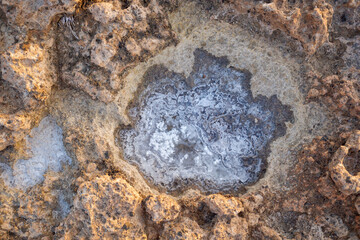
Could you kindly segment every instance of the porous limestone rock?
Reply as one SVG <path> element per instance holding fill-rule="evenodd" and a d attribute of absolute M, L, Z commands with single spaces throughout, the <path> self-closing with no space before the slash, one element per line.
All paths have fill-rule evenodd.
<path fill-rule="evenodd" d="M 360 197 L 358 197 L 355 203 L 355 207 L 356 207 L 358 213 L 360 214 Z"/>
<path fill-rule="evenodd" d="M 32 44 L 17 44 L 4 53 L 0 55 L 0 59 L 1 71 L 0 80 L 5 88 L 11 90 L 7 93 L 4 91 L 2 99 L 14 105 L 12 111 L 5 107 L 0 112 L 0 124 L 4 127 L 0 142 L 0 151 L 8 146 L 14 144 L 25 136 L 37 121 L 41 113 L 41 108 L 49 97 L 53 85 L 56 81 L 55 69 L 51 63 L 50 56 L 48 52 L 48 45 Z"/>
<path fill-rule="evenodd" d="M 0 199 L 1 203 L 0 210 L 0 239 L 16 239 L 20 238 L 33 239 L 45 237 L 53 235 L 53 230 L 54 226 L 58 226 L 66 217 L 69 214 L 75 192 L 73 190 L 74 170 L 66 166 L 62 172 L 47 171 L 44 175 L 44 180 L 42 184 L 36 185 L 25 192 L 20 189 L 10 187 L 0 181 L 0 186 L 4 190 L 0 192 Z"/>
<path fill-rule="evenodd" d="M 1 110 L 0 115 L 1 126 L 3 127 L 0 134 L 0 150 L 13 145 L 22 140 L 29 132 L 31 128 L 39 122 L 43 113 L 43 107 L 45 103 L 50 95 L 52 87 L 57 80 L 56 72 L 56 68 L 53 64 L 53 60 L 51 50 L 54 42 L 50 33 L 50 26 L 56 14 L 66 11 L 74 11 L 75 7 L 76 1 L 17 1 L 11 1 L 3 0 L 0 5 L 0 27 L 0 39 L 3 40 L 0 44 L 0 81 L 2 86 L 6 86 L 6 90 L 10 90 L 14 93 L 8 92 L 2 98 L 12 102 L 11 105 L 16 106 L 11 112 L 6 111 L 7 107 Z M 12 127 L 10 122 L 19 122 L 19 119 L 23 123 Z M 6 122 L 9 124 L 2 124 Z"/>
<path fill-rule="evenodd" d="M 148 4 L 144 4 L 139 0 L 123 2 L 115 1 L 95 2 L 91 4 L 88 10 L 74 17 L 68 16 L 69 24 L 62 24 L 60 21 L 57 31 L 57 46 L 58 54 L 63 56 L 60 60 L 62 79 L 68 84 L 82 90 L 88 94 L 93 98 L 108 103 L 114 100 L 115 95 L 122 85 L 121 78 L 129 68 L 131 68 L 141 61 L 145 60 L 174 41 L 175 37 L 171 29 L 166 17 L 161 8 L 156 1 L 152 1 Z"/>
<path fill-rule="evenodd" d="M 231 216 L 235 216 L 239 213 L 243 211 L 242 203 L 237 198 L 233 197 L 228 198 L 220 194 L 214 194 L 206 197 L 204 201 L 208 206 L 212 212 L 220 216 L 228 215 Z"/>
<path fill-rule="evenodd" d="M 77 191 L 77 195 L 74 201 L 74 205 L 66 219 L 56 231 L 58 236 L 64 239 L 84 238 L 89 239 L 102 239 L 113 238 L 122 239 L 126 238 L 131 239 L 146 239 L 141 222 L 139 218 L 138 213 L 141 201 L 141 198 L 137 191 L 124 180 L 120 178 L 113 179 L 106 175 L 82 184 Z"/>
<path fill-rule="evenodd" d="M 157 223 L 159 223 L 165 221 L 169 221 L 173 220 L 177 218 L 180 212 L 181 208 L 179 204 L 174 199 L 167 195 L 163 194 L 159 195 L 152 195 L 148 196 L 145 200 L 145 205 L 147 213 L 151 216 L 151 220 Z"/>
<path fill-rule="evenodd" d="M 344 161 L 345 157 L 349 154 L 349 149 L 355 149 L 355 151 L 360 151 L 360 132 L 358 129 L 350 136 L 345 145 L 339 148 L 334 155 L 330 164 L 330 168 L 331 176 L 333 180 L 339 188 L 344 194 L 356 194 L 360 192 L 360 176 L 356 175 L 355 176 L 349 173 L 349 172 L 344 165 Z"/>
<path fill-rule="evenodd" d="M 18 43 L 30 43 L 34 42 L 37 43 L 48 40 L 51 31 L 50 30 L 51 25 L 55 19 L 59 19 L 58 15 L 66 13 L 73 13 L 80 0 L 37 0 L 33 1 L 11 0 L 3 0 L 0 4 L 0 41 L 0 54 Z"/>
<path fill-rule="evenodd" d="M 44 102 L 49 96 L 52 86 L 56 80 L 55 75 L 55 69 L 51 64 L 49 55 L 44 46 L 37 44 L 22 45 L 18 44 L 1 55 L 1 64 L 2 78 L 11 84 L 11 86 L 21 93 L 25 107 L 30 108 L 34 105 L 32 101 L 39 101 Z"/>
<path fill-rule="evenodd" d="M 210 237 L 211 240 L 219 239 L 224 240 L 228 239 L 231 240 L 244 239 L 248 239 L 248 231 L 249 233 L 248 224 L 246 220 L 246 219 L 239 217 L 236 216 L 228 220 L 225 218 L 221 219 L 217 221 L 212 231 L 212 233 Z"/>
<path fill-rule="evenodd" d="M 287 35 L 301 42 L 304 49 L 310 54 L 314 54 L 318 48 L 328 40 L 329 32 L 329 27 L 331 26 L 333 13 L 334 13 L 333 6 L 325 1 L 287 1 L 277 0 L 261 1 L 239 0 L 232 0 L 231 3 L 240 14 L 248 14 L 257 20 L 265 29 L 270 27 L 270 31 L 281 30 Z"/>
<path fill-rule="evenodd" d="M 2 7 L 5 11 L 8 22 L 17 26 L 25 28 L 29 30 L 46 30 L 46 29 L 53 19 L 55 15 L 65 12 L 73 12 L 77 4 L 81 0 L 37 0 L 33 1 L 11 0 L 2 0 Z"/>
<path fill-rule="evenodd" d="M 262 225 L 259 230 L 260 230 L 263 235 L 263 236 L 265 239 L 278 240 L 282 240 L 282 239 L 279 233 L 278 234 L 275 230 L 264 225 Z"/>
<path fill-rule="evenodd" d="M 3 150 L 7 147 L 13 145 L 18 141 L 19 141 L 25 137 L 27 132 L 29 132 L 31 128 L 35 121 L 36 117 L 34 117 L 36 113 L 34 112 L 27 113 L 26 111 L 21 111 L 14 114 L 0 114 L 0 125 L 1 123 L 0 131 L 1 129 L 0 138 L 0 149 Z"/>
<path fill-rule="evenodd" d="M 199 226 L 196 222 L 186 217 L 183 217 L 173 222 L 169 222 L 164 224 L 164 229 L 160 237 L 161 240 L 171 239 L 178 240 L 183 239 L 187 239 L 200 240 L 205 239 L 205 233 Z"/>
<path fill-rule="evenodd" d="M 345 143 L 359 126 L 360 37 L 360 2 L 355 0 L 324 1 L 242 0 L 219 1 L 135 0 L 131 1 L 99 0 L 1 0 L 0 5 L 0 152 L 0 174 L 16 173 L 14 178 L 32 182 L 25 188 L 0 180 L 0 239 L 247 239 L 358 239 L 360 235 L 360 211 L 357 186 L 358 172 L 358 149 Z M 194 64 L 194 51 L 198 47 L 220 58 L 225 57 L 230 60 L 226 67 L 250 71 L 253 76 L 250 82 L 251 92 L 255 97 L 261 94 L 266 96 L 277 95 L 282 103 L 291 105 L 296 121 L 285 124 L 290 131 L 272 143 L 264 177 L 252 185 L 238 191 L 209 195 L 189 185 L 186 193 L 174 192 L 178 203 L 167 193 L 161 193 L 142 177 L 138 169 L 122 159 L 117 137 L 119 125 L 132 125 L 125 109 L 142 86 L 141 79 L 145 71 L 155 64 L 164 64 L 170 71 L 188 77 Z M 54 150 L 35 140 L 34 147 L 49 150 L 41 161 L 32 161 L 26 153 L 33 144 L 23 140 L 32 129 L 36 130 L 41 120 L 50 112 L 63 132 L 57 137 L 61 151 Z M 51 154 L 61 155 L 65 147 L 72 161 L 49 161 L 56 164 L 45 165 Z M 29 158 L 29 164 L 14 173 L 12 166 Z M 34 176 L 30 175 L 33 169 L 41 170 Z M 59 139 L 63 133 L 64 147 Z M 148 202 L 141 200 L 150 195 Z M 344 148 L 350 148 L 347 154 Z"/>
<path fill-rule="evenodd" d="M 315 75 L 312 74 L 313 82 L 313 87 L 309 90 L 308 95 L 308 99 L 320 99 L 326 104 L 335 112 L 341 113 L 341 114 L 346 116 L 353 117 L 358 120 L 360 119 L 360 93 L 358 89 L 359 84 L 355 79 L 339 78 L 339 76 L 335 75 L 328 76 L 320 79 Z"/>
<path fill-rule="evenodd" d="M 342 238 L 348 236 L 349 232 L 348 228 L 340 217 L 336 215 L 332 215 L 328 214 L 320 219 L 320 221 L 319 221 L 322 226 L 325 227 L 326 231 L 333 232 L 337 237 Z"/>

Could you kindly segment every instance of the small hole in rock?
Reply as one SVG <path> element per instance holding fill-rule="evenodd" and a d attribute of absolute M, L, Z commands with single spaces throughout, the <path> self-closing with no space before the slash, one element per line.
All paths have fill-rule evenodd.
<path fill-rule="evenodd" d="M 122 9 L 126 9 L 129 8 L 132 2 L 132 0 L 121 0 L 121 7 Z"/>
<path fill-rule="evenodd" d="M 360 171 L 360 150 L 359 150 L 352 148 L 349 151 L 348 155 L 345 157 L 344 161 L 344 165 L 348 172 L 352 175 L 357 175 Z"/>

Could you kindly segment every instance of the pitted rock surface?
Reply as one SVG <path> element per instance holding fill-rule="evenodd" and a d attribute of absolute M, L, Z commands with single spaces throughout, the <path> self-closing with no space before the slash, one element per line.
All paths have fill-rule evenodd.
<path fill-rule="evenodd" d="M 229 239 L 233 240 L 238 239 L 247 239 L 248 237 L 248 225 L 247 221 L 243 218 L 239 217 L 234 217 L 229 220 L 225 219 L 223 219 L 219 220 L 215 225 L 211 235 L 210 238 L 211 240 L 220 239 L 222 240 Z"/>
<path fill-rule="evenodd" d="M 102 239 L 112 237 L 119 239 L 129 238 L 136 239 L 147 239 L 143 230 L 143 226 L 138 222 L 137 209 L 140 205 L 141 199 L 137 191 L 121 178 L 112 179 L 107 175 L 81 185 L 78 191 L 78 195 L 74 201 L 74 206 L 71 213 L 57 230 L 58 236 L 67 239 L 79 238 L 96 239 Z"/>
<path fill-rule="evenodd" d="M 176 240 L 185 239 L 190 239 L 199 240 L 204 239 L 205 235 L 205 233 L 204 232 L 196 222 L 188 218 L 181 218 L 178 220 L 173 222 L 165 223 L 164 225 L 164 229 L 160 237 L 161 240 L 172 239 Z"/>
<path fill-rule="evenodd" d="M 151 216 L 151 220 L 157 223 L 159 223 L 163 221 L 170 221 L 176 219 L 179 215 L 181 208 L 179 204 L 173 199 L 167 195 L 163 194 L 159 195 L 152 195 L 146 198 L 145 200 L 145 204 L 147 213 Z"/>
<path fill-rule="evenodd" d="M 211 195 L 210 195 L 205 198 L 205 202 L 208 206 L 212 212 L 220 216 L 228 215 L 233 216 L 235 216 L 244 210 L 242 206 L 242 204 L 239 200 L 239 199 L 233 197 L 227 198 L 222 195 L 218 194 L 213 194 Z"/>
<path fill-rule="evenodd" d="M 325 1 L 241 0 L 222 1 L 216 0 L 1 0 L 0 8 L 0 240 L 27 239 L 253 239 L 360 239 L 359 157 L 357 137 L 350 137 L 359 128 L 360 70 L 360 1 L 352 0 Z M 119 130 L 144 134 L 149 144 L 139 144 L 152 155 L 161 149 L 174 150 L 174 156 L 160 158 L 159 165 L 149 167 L 123 157 Z M 185 157 L 185 152 L 200 157 L 200 165 L 213 168 L 215 161 L 209 152 L 219 157 L 221 150 L 234 153 L 233 143 L 239 143 L 237 136 L 245 141 L 236 147 L 234 156 L 224 160 L 225 177 L 244 177 L 248 182 L 234 181 L 224 185 L 219 175 L 208 174 L 209 168 L 201 168 Z M 147 106 L 153 106 L 157 113 L 147 120 L 150 125 L 163 116 L 182 116 L 182 122 L 169 119 L 174 128 L 152 125 L 148 133 L 139 131 L 139 115 L 144 115 Z M 256 107 L 262 111 L 255 119 L 247 111 Z M 252 135 L 262 144 L 245 145 Z M 165 184 L 154 184 L 150 171 Z M 171 142 L 165 138 L 167 131 L 173 133 Z M 286 113 L 289 109 L 291 105 L 294 121 Z M 149 101 L 137 110 L 142 98 Z M 182 144 L 179 148 L 172 147 L 174 140 Z M 215 99 L 218 106 L 205 104 Z M 185 136 L 197 136 L 184 143 Z M 200 109 L 197 100 L 201 100 L 204 109 Z M 245 175 L 232 175 L 244 170 Z M 181 106 L 174 104 L 174 95 Z M 218 142 L 225 139 L 222 149 Z M 200 179 L 188 178 L 187 173 Z"/>
<path fill-rule="evenodd" d="M 65 57 L 60 59 L 61 73 L 63 80 L 70 85 L 82 90 L 88 94 L 93 98 L 107 103 L 113 101 L 116 93 L 121 87 L 122 83 L 120 79 L 124 75 L 128 69 L 132 68 L 135 64 L 145 60 L 173 42 L 175 38 L 164 13 L 156 1 L 152 1 L 146 6 L 139 0 L 133 1 L 117 1 L 95 2 L 84 13 L 75 15 L 75 17 L 66 14 L 59 20 L 56 39 L 58 54 Z"/>

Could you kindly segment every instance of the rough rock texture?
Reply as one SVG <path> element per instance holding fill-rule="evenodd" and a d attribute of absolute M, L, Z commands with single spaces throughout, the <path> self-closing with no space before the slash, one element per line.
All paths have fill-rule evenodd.
<path fill-rule="evenodd" d="M 174 41 L 174 35 L 166 18 L 160 7 L 156 1 L 151 1 L 147 4 L 141 3 L 144 1 L 136 0 L 134 1 L 110 1 L 94 3 L 87 10 L 75 15 L 64 15 L 58 24 L 56 41 L 58 54 L 63 57 L 58 62 L 62 80 L 67 83 L 86 92 L 93 98 L 107 103 L 114 100 L 114 94 L 118 91 L 121 86 L 121 76 L 131 67 L 153 55 L 160 50 Z"/>
<path fill-rule="evenodd" d="M 205 202 L 208 206 L 210 210 L 211 211 L 216 214 L 220 216 L 228 215 L 232 216 L 236 216 L 239 212 L 243 211 L 242 204 L 239 200 L 233 197 L 229 198 L 227 198 L 219 194 L 212 194 L 214 195 L 210 195 L 205 198 Z"/>
<path fill-rule="evenodd" d="M 226 219 L 223 219 L 219 221 L 215 224 L 214 229 L 211 231 L 213 232 L 209 239 L 240 239 L 247 239 L 248 237 L 248 224 L 245 218 L 235 217 L 230 219 L 230 221 Z"/>
<path fill-rule="evenodd" d="M 139 219 L 138 212 L 141 201 L 141 198 L 135 189 L 130 186 L 127 182 L 120 178 L 112 179 L 108 176 L 104 176 L 85 183 L 80 186 L 77 192 L 77 196 L 74 200 L 74 205 L 71 212 L 57 230 L 57 236 L 66 239 L 106 239 L 111 238 L 122 239 L 126 238 L 135 239 L 146 239 L 146 236 L 141 225 L 141 219 Z"/>
<path fill-rule="evenodd" d="M 181 218 L 177 221 L 164 224 L 164 229 L 160 237 L 160 239 L 174 239 L 178 240 L 183 239 L 189 239 L 200 240 L 205 238 L 205 234 L 204 232 L 199 226 L 196 222 L 188 218 Z"/>
<path fill-rule="evenodd" d="M 179 204 L 173 199 L 170 197 L 166 195 L 162 194 L 163 195 L 158 195 L 156 196 L 152 195 L 146 198 L 145 201 L 145 205 L 147 213 L 151 216 L 151 220 L 157 223 L 164 221 L 169 221 L 173 220 L 177 218 L 180 212 L 181 208 Z"/>
<path fill-rule="evenodd" d="M 37 44 L 17 44 L 9 48 L 7 52 L 2 54 L 0 58 L 1 68 L 1 81 L 5 91 L 8 90 L 10 94 L 2 97 L 3 108 L 0 114 L 0 120 L 2 125 L 6 130 L 5 134 L 1 136 L 0 143 L 0 149 L 2 150 L 8 146 L 14 144 L 25 136 L 34 124 L 37 118 L 36 114 L 48 98 L 51 92 L 51 88 L 56 80 L 55 75 L 55 67 L 51 65 L 50 58 L 45 46 Z M 9 109 L 5 105 L 8 101 L 13 106 Z"/>
<path fill-rule="evenodd" d="M 346 116 L 351 117 L 355 119 L 354 121 L 358 121 L 360 118 L 360 94 L 359 90 L 360 88 L 359 83 L 356 79 L 352 79 L 344 78 L 340 79 L 338 75 L 334 75 L 319 79 L 313 75 L 313 87 L 309 90 L 308 95 L 308 99 L 319 99 L 329 106 L 330 109 L 335 113 L 340 113 Z"/>
<path fill-rule="evenodd" d="M 356 194 L 360 192 L 360 179 L 359 175 L 355 176 L 350 173 L 349 172 L 344 165 L 345 158 L 349 155 L 349 151 L 355 152 L 355 153 L 360 151 L 360 131 L 355 131 L 348 139 L 345 146 L 341 146 L 335 153 L 332 158 L 332 161 L 329 166 L 332 179 L 341 191 L 345 194 Z M 355 161 L 357 161 L 360 159 L 356 158 Z"/>
<path fill-rule="evenodd" d="M 5 149 L 8 145 L 13 145 L 26 136 L 30 129 L 38 122 L 43 110 L 43 106 L 50 94 L 53 84 L 57 81 L 56 72 L 56 68 L 52 62 L 52 54 L 54 46 L 54 40 L 51 36 L 52 32 L 50 26 L 55 16 L 63 12 L 75 10 L 76 1 L 5 1 L 0 2 L 1 23 L 0 36 L 1 41 L 0 48 L 0 58 L 1 72 L 0 76 L 1 86 L 13 93 L 1 98 L 1 104 L 11 101 L 12 107 L 7 111 L 8 105 L 1 110 L 0 115 L 0 120 L 4 129 L 0 135 L 0 150 Z"/>
<path fill-rule="evenodd" d="M 0 8 L 0 239 L 265 239 L 348 239 L 355 240 L 360 238 L 360 160 L 359 155 L 360 83 L 360 2 L 356 0 L 318 0 L 314 1 L 254 0 L 188 0 L 184 1 L 170 0 L 33 0 L 1 0 Z M 203 63 L 194 54 L 198 48 L 217 58 L 226 59 L 226 68 L 250 72 L 249 90 L 254 98 L 276 96 L 281 104 L 289 106 L 294 116 L 293 121 L 285 121 L 286 131 L 269 146 L 266 165 L 259 180 L 242 188 L 231 188 L 225 192 L 218 190 L 216 194 L 202 191 L 188 178 L 186 184 L 171 194 L 144 176 L 140 169 L 122 158 L 123 150 L 119 135 L 123 126 L 135 127 L 129 107 L 135 104 L 137 95 L 144 88 L 145 74 L 159 64 L 183 79 L 192 87 L 192 71 Z M 209 118 L 215 124 L 218 119 L 231 123 L 234 119 L 218 115 Z M 154 82 L 160 79 L 150 72 Z M 173 158 L 161 159 L 168 164 Z M 177 177 L 175 166 L 171 172 Z M 260 120 L 250 118 L 255 124 Z M 220 69 L 212 69 L 216 75 Z"/>
<path fill-rule="evenodd" d="M 53 235 L 53 227 L 59 225 L 65 218 L 69 214 L 73 199 L 75 195 L 73 181 L 75 172 L 68 168 L 61 172 L 56 172 L 48 171 L 44 176 L 43 184 L 35 186 L 26 192 L 14 188 L 10 188 L 2 184 L 2 189 L 0 196 L 1 201 L 0 212 L 0 229 L 0 239 L 17 239 L 22 238 L 29 239 L 33 239 L 45 237 Z"/>
<path fill-rule="evenodd" d="M 305 50 L 311 54 L 315 53 L 316 49 L 322 45 L 328 39 L 328 29 L 332 21 L 333 9 L 326 1 L 317 1 L 306 3 L 301 3 L 301 1 L 287 2 L 289 1 L 279 1 L 275 0 L 270 3 L 265 3 L 255 6 L 254 14 L 259 18 L 262 16 L 262 22 L 270 24 L 273 29 L 280 29 L 301 42 Z"/>
<path fill-rule="evenodd" d="M 359 219 L 356 211 L 355 204 L 356 196 L 342 193 L 331 177 L 331 167 L 332 157 L 339 148 L 342 141 L 346 141 L 347 138 L 340 139 L 324 137 L 318 137 L 313 140 L 311 144 L 305 146 L 299 156 L 299 161 L 293 172 L 294 175 L 299 177 L 293 179 L 295 186 L 285 195 L 285 199 L 281 200 L 283 207 L 288 214 L 284 221 L 298 221 L 297 235 L 305 235 L 310 234 L 315 236 L 321 236 L 331 238 L 341 237 L 348 234 L 349 229 L 353 229 L 359 233 Z M 305 221 L 315 223 L 313 226 L 305 224 Z M 350 181 L 345 189 L 352 186 Z M 301 184 L 296 183 L 300 180 Z M 339 228 L 344 230 L 338 231 Z M 355 170 L 352 166 L 351 170 Z"/>

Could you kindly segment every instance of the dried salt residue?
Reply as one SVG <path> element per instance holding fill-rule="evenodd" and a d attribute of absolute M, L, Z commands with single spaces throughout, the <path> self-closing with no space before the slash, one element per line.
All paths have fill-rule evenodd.
<path fill-rule="evenodd" d="M 40 123 L 38 127 L 34 128 L 31 132 L 31 136 L 26 138 L 28 148 L 32 157 L 28 159 L 22 159 L 18 160 L 14 163 L 13 168 L 4 164 L 0 165 L 0 167 L 4 170 L 1 176 L 9 187 L 14 187 L 25 190 L 28 188 L 40 183 L 44 180 L 44 173 L 48 170 L 58 172 L 62 170 L 62 164 L 71 164 L 71 159 L 68 155 L 63 144 L 62 137 L 62 129 L 58 126 L 53 118 L 49 117 L 45 117 Z"/>
<path fill-rule="evenodd" d="M 269 143 L 276 138 L 285 134 L 285 121 L 293 119 L 292 114 L 288 107 L 282 105 L 275 96 L 268 98 L 261 96 L 253 98 L 250 89 L 250 74 L 227 66 L 229 62 L 224 58 L 216 58 L 202 50 L 195 50 L 195 66 L 189 78 L 185 78 L 181 75 L 169 71 L 161 66 L 155 66 L 144 75 L 144 88 L 140 93 L 136 101 L 136 106 L 128 110 L 134 121 L 134 127 L 130 129 L 122 129 L 119 134 L 125 159 L 139 166 L 140 170 L 157 185 L 165 186 L 170 190 L 175 190 L 185 184 L 193 183 L 208 191 L 216 191 L 234 189 L 257 181 L 266 166 L 266 157 L 269 151 Z"/>

